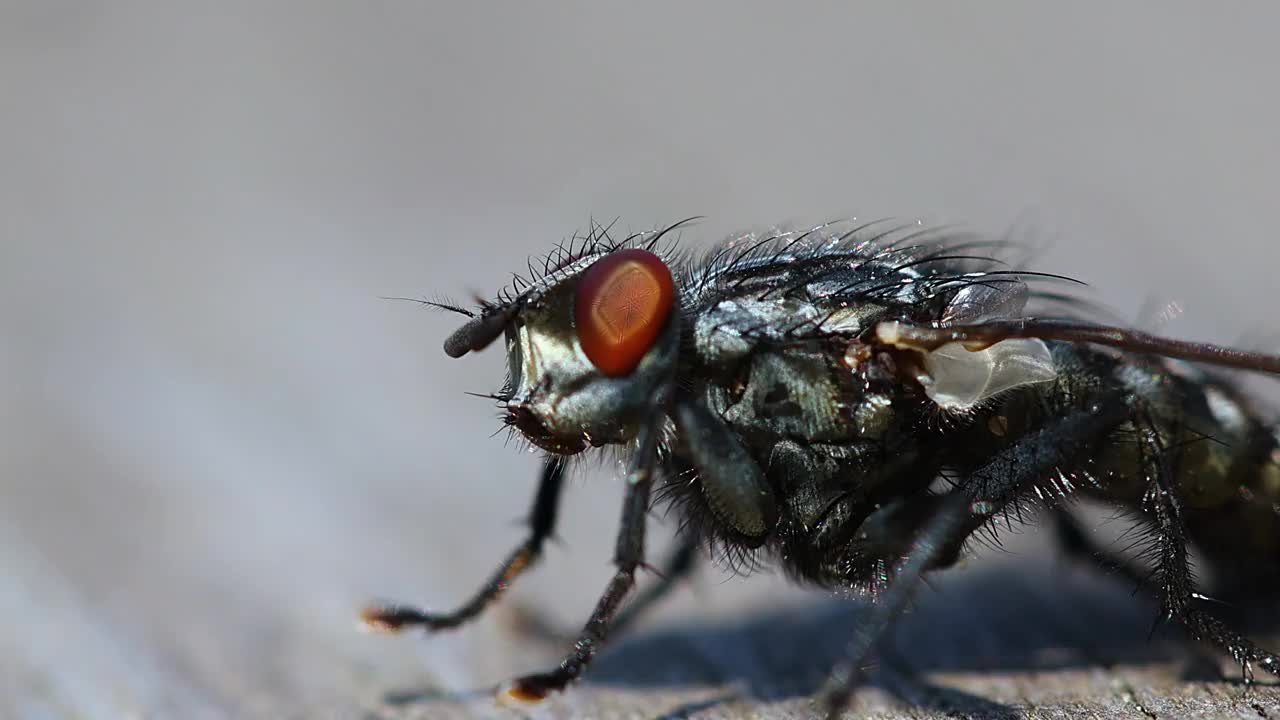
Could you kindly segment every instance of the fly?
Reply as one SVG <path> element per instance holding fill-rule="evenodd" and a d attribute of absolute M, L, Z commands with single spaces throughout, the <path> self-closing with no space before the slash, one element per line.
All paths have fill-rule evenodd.
<path fill-rule="evenodd" d="M 362 619 L 375 630 L 449 629 L 473 619 L 536 561 L 554 528 L 565 469 L 574 456 L 600 448 L 622 449 L 629 467 L 613 574 L 573 648 L 556 668 L 517 679 L 503 689 L 509 697 L 533 702 L 570 685 L 584 673 L 610 633 L 660 591 L 618 616 L 645 560 L 645 517 L 655 503 L 679 514 L 681 540 L 661 589 L 687 573 L 698 548 L 707 548 L 743 568 L 772 561 L 796 582 L 873 598 L 866 625 L 832 673 L 820 701 L 832 716 L 847 704 L 866 658 L 927 573 L 955 564 L 967 539 L 1032 505 L 1041 506 L 1072 550 L 1122 568 L 1161 602 L 1162 618 L 1178 622 L 1199 640 L 1234 657 L 1249 681 L 1255 666 L 1280 675 L 1280 659 L 1217 618 L 1192 576 L 1189 547 L 1196 546 L 1219 580 L 1213 596 L 1280 594 L 1280 442 L 1275 424 L 1250 406 L 1236 386 L 1183 361 L 1280 374 L 1280 358 L 1089 323 L 1062 285 L 1070 278 L 1007 268 L 990 256 L 1000 244 L 907 227 L 825 225 L 805 231 L 740 235 L 698 259 L 669 242 L 681 224 L 616 240 L 602 227 L 551 252 L 540 271 L 473 310 L 445 303 L 427 303 L 469 318 L 443 345 L 456 358 L 505 338 L 509 378 L 497 398 L 505 423 L 546 454 L 525 538 L 475 596 L 451 613 L 432 613 L 397 604 L 367 608 Z M 1132 562 L 1091 545 L 1066 504 L 1079 495 L 1129 510 L 1153 539 L 1151 553 Z"/>

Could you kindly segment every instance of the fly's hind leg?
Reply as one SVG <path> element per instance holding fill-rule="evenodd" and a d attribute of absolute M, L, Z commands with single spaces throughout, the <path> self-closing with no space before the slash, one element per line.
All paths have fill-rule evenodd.
<path fill-rule="evenodd" d="M 1246 684 L 1253 681 L 1252 668 L 1255 664 L 1274 675 L 1280 676 L 1280 656 L 1265 650 L 1198 605 L 1202 599 L 1195 590 L 1181 505 L 1176 492 L 1177 464 L 1180 457 L 1179 448 L 1167 448 L 1149 421 L 1141 434 L 1142 462 L 1148 485 L 1147 496 L 1158 532 L 1158 566 L 1157 579 L 1162 606 L 1162 619 L 1177 620 L 1198 640 L 1208 643 L 1230 654 L 1241 667 Z"/>
<path fill-rule="evenodd" d="M 550 456 L 544 462 L 541 477 L 529 517 L 529 535 L 507 558 L 472 598 L 452 612 L 432 613 L 406 605 L 376 605 L 365 608 L 361 613 L 361 619 L 368 628 L 383 632 L 397 632 L 413 627 L 421 627 L 431 632 L 455 628 L 475 618 L 504 592 L 511 582 L 539 560 L 545 541 L 553 534 L 566 462 L 558 456 Z"/>
<path fill-rule="evenodd" d="M 1055 507 L 1052 511 L 1052 520 L 1057 542 L 1068 558 L 1088 562 L 1107 572 L 1117 574 L 1136 589 L 1146 588 L 1149 584 L 1152 574 L 1151 570 L 1142 568 L 1130 560 L 1101 545 L 1091 538 L 1076 516 L 1065 507 Z"/>
<path fill-rule="evenodd" d="M 1151 583 L 1154 572 L 1103 546 L 1090 537 L 1073 513 L 1063 507 L 1054 507 L 1052 514 L 1052 520 L 1059 545 L 1070 559 L 1084 561 L 1106 572 L 1116 574 L 1133 588 L 1133 592 L 1159 603 L 1161 598 Z M 1223 676 L 1216 658 L 1183 627 L 1175 645 L 1181 654 L 1181 674 L 1185 680 L 1222 680 Z"/>

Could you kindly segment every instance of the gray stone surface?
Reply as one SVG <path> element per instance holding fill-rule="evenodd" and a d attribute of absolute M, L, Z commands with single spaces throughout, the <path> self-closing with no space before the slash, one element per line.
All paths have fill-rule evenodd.
<path fill-rule="evenodd" d="M 510 607 L 534 607 L 567 628 L 582 620 L 605 581 L 620 492 L 612 467 L 582 473 L 569 494 L 561 543 L 496 613 L 463 632 L 430 640 L 374 638 L 354 631 L 354 609 L 373 596 L 447 606 L 471 589 L 518 537 L 537 459 L 504 447 L 487 404 L 460 392 L 495 388 L 503 363 L 492 353 L 451 363 L 438 348 L 452 321 L 377 296 L 485 292 L 594 215 L 634 230 L 705 214 L 685 241 L 704 245 L 737 228 L 856 215 L 920 217 L 1000 233 L 1041 248 L 1036 266 L 1089 280 L 1096 298 L 1181 337 L 1274 345 L 1275 194 L 1279 184 L 1276 6 L 1077 3 L 792 7 L 740 3 L 652 6 L 432 3 L 91 3 L 7 0 L 0 4 L 0 606 L 0 716 L 19 718 L 419 718 L 499 716 L 489 697 L 496 682 L 553 661 L 562 648 L 520 635 Z M 896 660 L 873 667 L 858 717 L 1247 718 L 1280 716 L 1276 689 L 1182 680 L 1167 636 L 1146 642 L 1149 611 L 1113 581 L 1064 566 L 1033 530 L 937 582 L 893 639 Z M 605 654 L 586 684 L 529 717 L 810 717 L 809 696 L 857 618 L 857 611 L 765 576 L 739 581 L 709 570 Z M 650 528 L 661 546 L 674 524 L 656 517 Z"/>

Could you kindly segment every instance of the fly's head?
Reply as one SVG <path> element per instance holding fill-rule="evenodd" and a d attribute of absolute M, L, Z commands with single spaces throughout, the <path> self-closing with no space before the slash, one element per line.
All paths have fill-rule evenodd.
<path fill-rule="evenodd" d="M 508 357 L 508 382 L 499 397 L 505 402 L 504 420 L 538 447 L 557 454 L 573 454 L 588 448 L 631 441 L 653 408 L 655 396 L 672 376 L 679 347 L 679 300 L 671 270 L 659 256 L 642 248 L 622 248 L 589 254 L 552 271 L 515 296 L 489 306 L 445 341 L 446 354 L 455 357 L 483 348 L 504 334 Z"/>

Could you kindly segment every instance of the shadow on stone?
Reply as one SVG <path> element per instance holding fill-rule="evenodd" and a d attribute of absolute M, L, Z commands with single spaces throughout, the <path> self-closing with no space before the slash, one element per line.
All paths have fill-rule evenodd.
<path fill-rule="evenodd" d="M 959 689 L 933 684 L 923 673 L 1021 673 L 1158 663 L 1175 663 L 1186 658 L 1184 639 L 1176 632 L 1149 633 L 1157 608 L 1112 577 L 1068 570 L 1051 563 L 1037 569 L 1006 565 L 940 576 L 921 592 L 913 609 L 902 618 L 864 675 L 864 682 L 880 688 L 905 705 L 968 717 L 1009 720 L 1023 716 L 1017 710 Z M 825 599 L 810 605 L 773 610 L 718 624 L 684 623 L 653 629 L 642 625 L 605 648 L 583 680 L 588 684 L 643 689 L 734 686 L 736 693 L 679 707 L 660 717 L 684 718 L 738 696 L 769 702 L 816 695 L 866 609 L 866 601 Z M 445 698 L 429 692 L 388 694 L 389 705 Z M 472 699 L 475 693 L 454 693 L 452 699 Z"/>
<path fill-rule="evenodd" d="M 904 616 L 889 639 L 898 665 L 907 673 L 1033 671 L 1167 661 L 1171 656 L 1161 636 L 1147 640 L 1154 608 L 1105 578 L 1094 580 L 1076 578 L 1067 583 L 1046 573 L 1003 568 L 971 573 L 958 573 L 937 585 L 937 591 L 923 590 L 913 611 Z M 662 687 L 734 683 L 748 689 L 757 699 L 770 700 L 811 694 L 818 689 L 856 627 L 865 605 L 856 601 L 826 600 L 810 606 L 769 611 L 739 622 L 716 625 L 676 625 L 623 638 L 600 655 L 587 678 L 590 683 L 636 687 Z M 867 673 L 874 682 L 876 670 Z"/>

